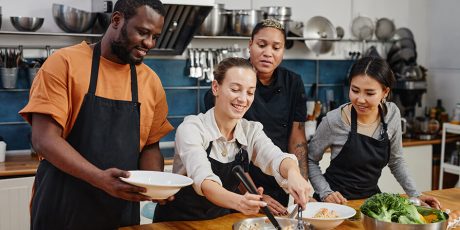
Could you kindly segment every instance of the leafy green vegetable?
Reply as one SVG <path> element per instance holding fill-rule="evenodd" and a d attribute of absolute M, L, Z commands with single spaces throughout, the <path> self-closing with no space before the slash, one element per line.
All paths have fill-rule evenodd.
<path fill-rule="evenodd" d="M 429 208 L 418 206 L 420 207 L 416 207 L 418 212 L 427 220 L 427 222 L 431 223 L 444 221 L 446 220 L 446 216 L 445 216 L 443 211 L 431 208 Z M 433 217 L 434 216 L 436 217 Z"/>
<path fill-rule="evenodd" d="M 425 224 L 426 222 L 423 216 L 419 213 L 417 209 L 408 199 L 401 196 L 397 194 L 383 193 L 379 193 L 367 199 L 361 207 L 361 212 L 366 215 L 381 221 L 390 222 L 395 222 L 405 224 Z M 440 215 L 445 219 L 441 211 Z"/>

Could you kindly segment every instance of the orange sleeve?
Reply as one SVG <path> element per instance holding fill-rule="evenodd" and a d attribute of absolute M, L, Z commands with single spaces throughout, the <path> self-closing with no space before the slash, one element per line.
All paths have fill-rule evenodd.
<path fill-rule="evenodd" d="M 149 145 L 157 142 L 175 128 L 167 121 L 168 107 L 165 92 L 160 83 L 157 86 L 156 95 L 158 99 L 155 105 L 154 115 L 151 128 L 145 145 Z"/>
<path fill-rule="evenodd" d="M 58 75 L 53 73 L 65 73 L 67 68 L 66 62 L 62 55 L 51 55 L 40 69 L 35 78 L 31 88 L 28 103 L 19 113 L 23 118 L 31 124 L 31 113 L 38 113 L 49 115 L 64 128 L 65 128 L 67 122 L 69 106 L 68 105 L 67 76 L 63 74 Z M 59 69 L 59 71 L 55 71 L 51 73 L 48 68 Z"/>

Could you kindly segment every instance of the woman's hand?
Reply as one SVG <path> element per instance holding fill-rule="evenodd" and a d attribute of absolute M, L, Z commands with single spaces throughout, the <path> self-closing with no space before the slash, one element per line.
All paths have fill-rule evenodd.
<path fill-rule="evenodd" d="M 299 168 L 292 168 L 288 173 L 288 189 L 289 193 L 293 196 L 295 202 L 298 204 L 305 210 L 306 206 L 307 201 L 308 202 L 313 191 L 311 184 L 306 181 L 300 173 L 298 169 Z"/>
<path fill-rule="evenodd" d="M 237 210 L 244 214 L 245 215 L 253 215 L 259 213 L 260 208 L 263 207 L 267 206 L 267 202 L 261 201 L 262 195 L 252 194 L 251 194 L 247 192 L 243 195 L 242 195 L 237 205 Z M 260 194 L 264 193 L 262 188 L 258 188 L 258 193 Z"/>
<path fill-rule="evenodd" d="M 323 200 L 326 202 L 341 204 L 343 204 L 347 202 L 347 199 L 343 197 L 341 193 L 336 191 L 337 192 L 333 192 L 326 196 L 327 197 Z"/>
<path fill-rule="evenodd" d="M 281 204 L 270 196 L 265 194 L 263 194 L 263 202 L 264 200 L 267 204 L 270 211 L 275 215 L 279 216 L 283 215 L 287 215 L 288 213 L 287 209 Z"/>
<path fill-rule="evenodd" d="M 422 201 L 422 205 L 425 204 L 433 208 L 438 209 L 438 210 L 442 208 L 441 205 L 441 204 L 435 197 L 423 195 L 420 195 L 418 198 Z"/>

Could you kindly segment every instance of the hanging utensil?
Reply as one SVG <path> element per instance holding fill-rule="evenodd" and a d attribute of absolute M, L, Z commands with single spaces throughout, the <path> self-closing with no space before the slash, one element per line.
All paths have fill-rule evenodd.
<path fill-rule="evenodd" d="M 371 18 L 367 17 L 359 16 L 353 20 L 352 24 L 352 28 L 351 28 L 353 36 L 360 40 L 371 40 L 374 32 L 374 24 Z"/>
<path fill-rule="evenodd" d="M 202 68 L 200 64 L 200 52 L 197 50 L 196 49 L 194 53 L 195 55 L 196 66 L 195 69 L 195 77 L 199 79 L 200 78 L 203 76 Z"/>
<path fill-rule="evenodd" d="M 414 37 L 414 36 L 411 30 L 407 28 L 403 27 L 401 27 L 396 30 L 392 39 L 397 40 L 404 38 L 408 38 L 413 39 Z"/>
<path fill-rule="evenodd" d="M 257 190 L 255 186 L 249 179 L 244 172 L 243 168 L 239 165 L 235 165 L 237 166 L 233 167 L 232 171 L 240 180 L 248 191 L 250 193 L 254 194 L 258 194 Z M 262 208 L 265 213 L 270 221 L 274 226 L 277 230 L 281 230 L 281 227 L 269 209 L 268 206 L 266 206 Z"/>
<path fill-rule="evenodd" d="M 341 40 L 341 38 L 342 40 L 345 34 L 345 32 L 343 28 L 344 27 L 339 26 L 336 27 L 336 32 L 337 38 Z"/>
<path fill-rule="evenodd" d="M 319 16 L 315 16 L 308 20 L 304 28 L 303 33 L 304 38 L 314 38 L 311 40 L 309 39 L 305 40 L 305 43 L 309 50 L 310 50 L 317 54 L 321 54 L 329 52 L 333 46 L 333 41 L 325 41 L 320 39 L 336 39 L 336 29 L 328 19 L 324 17 Z"/>
<path fill-rule="evenodd" d="M 211 83 L 214 79 L 214 73 L 213 75 L 214 67 L 214 51 L 210 50 L 209 49 L 208 54 L 209 71 L 208 78 Z"/>
<path fill-rule="evenodd" d="M 387 18 L 381 18 L 377 20 L 375 30 L 375 34 L 377 39 L 382 41 L 386 41 L 392 38 L 395 31 L 395 26 L 392 20 L 391 20 Z"/>
<path fill-rule="evenodd" d="M 192 49 L 189 49 L 189 56 L 190 64 L 189 73 L 189 77 L 194 78 L 196 77 L 196 71 L 194 58 L 194 54 Z"/>
<path fill-rule="evenodd" d="M 202 69 L 203 74 L 202 75 L 199 79 L 200 80 L 205 80 L 205 78 L 208 82 L 209 67 L 208 69 L 207 60 L 207 52 L 205 51 L 201 51 L 200 54 L 200 62 Z"/>

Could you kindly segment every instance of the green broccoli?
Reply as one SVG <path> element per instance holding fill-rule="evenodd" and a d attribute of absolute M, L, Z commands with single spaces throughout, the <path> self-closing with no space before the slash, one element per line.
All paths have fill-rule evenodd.
<path fill-rule="evenodd" d="M 379 193 L 367 199 L 364 204 L 360 207 L 362 213 L 366 215 L 379 220 L 388 222 L 392 222 L 392 220 L 397 220 L 400 215 L 405 212 L 404 206 L 408 201 L 396 194 L 383 193 Z"/>
<path fill-rule="evenodd" d="M 406 198 L 402 197 L 398 194 L 380 193 L 381 194 L 376 194 L 366 200 L 364 204 L 361 207 L 361 212 L 366 215 L 381 221 L 390 222 L 394 222 L 406 224 L 422 224 L 426 223 L 426 222 L 422 215 L 418 212 L 416 207 L 410 203 L 410 201 Z"/>

